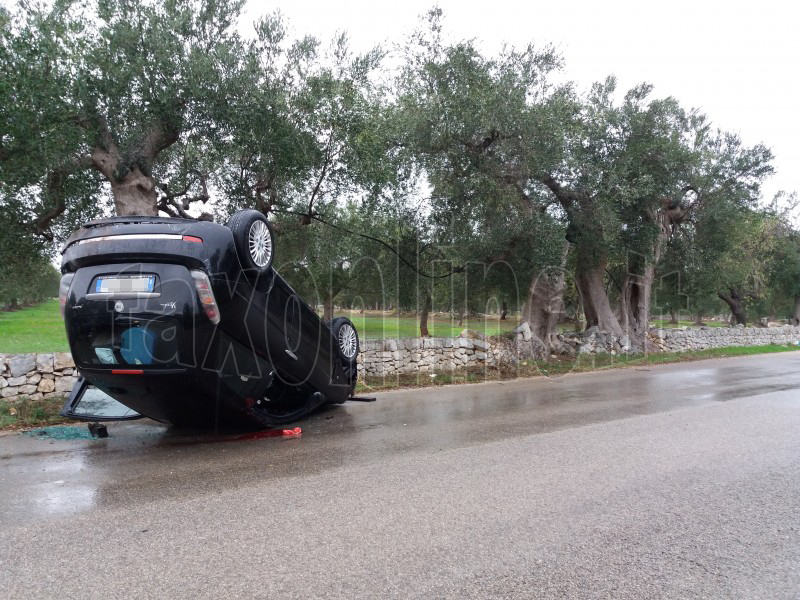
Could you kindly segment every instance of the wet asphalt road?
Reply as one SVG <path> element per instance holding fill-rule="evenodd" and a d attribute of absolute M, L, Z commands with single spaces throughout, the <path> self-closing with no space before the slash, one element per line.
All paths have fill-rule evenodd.
<path fill-rule="evenodd" d="M 384 393 L 375 404 L 337 406 L 302 422 L 303 437 L 247 439 L 176 432 L 150 422 L 114 425 L 107 440 L 56 441 L 13 435 L 0 435 L 0 598 L 176 597 L 303 598 L 688 598 L 800 598 L 800 352 L 523 381 Z"/>

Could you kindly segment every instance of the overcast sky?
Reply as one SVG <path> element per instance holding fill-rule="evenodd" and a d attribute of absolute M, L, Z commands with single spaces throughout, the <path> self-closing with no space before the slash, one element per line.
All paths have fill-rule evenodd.
<path fill-rule="evenodd" d="M 775 152 L 777 173 L 763 190 L 768 199 L 778 190 L 800 190 L 797 168 L 800 163 L 798 109 L 800 105 L 800 3 L 789 0 L 739 1 L 682 0 L 654 3 L 643 0 L 576 0 L 511 2 L 507 0 L 459 1 L 441 0 L 438 4 L 445 12 L 445 29 L 452 38 L 476 38 L 486 52 L 495 53 L 503 43 L 520 46 L 532 42 L 538 45 L 555 44 L 565 58 L 567 76 L 582 88 L 613 73 L 623 89 L 645 80 L 655 85 L 655 94 L 676 96 L 684 106 L 701 108 L 722 128 L 738 132 L 748 145 L 763 142 Z M 398 42 L 419 23 L 419 17 L 435 4 L 424 0 L 394 2 L 294 0 L 268 3 L 250 0 L 245 11 L 248 19 L 278 9 L 289 19 L 293 35 L 313 34 L 328 40 L 337 30 L 347 30 L 354 50 L 363 51 L 377 44 Z"/>

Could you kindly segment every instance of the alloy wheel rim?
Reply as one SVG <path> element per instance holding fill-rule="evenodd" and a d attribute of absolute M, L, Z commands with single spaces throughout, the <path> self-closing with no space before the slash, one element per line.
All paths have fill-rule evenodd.
<path fill-rule="evenodd" d="M 357 344 L 357 336 L 354 328 L 346 323 L 341 326 L 338 334 L 340 349 L 345 358 L 350 359 L 355 355 Z"/>
<path fill-rule="evenodd" d="M 264 221 L 258 220 L 251 225 L 248 236 L 250 254 L 255 264 L 259 267 L 264 267 L 269 263 L 272 252 L 272 239 L 267 225 Z"/>

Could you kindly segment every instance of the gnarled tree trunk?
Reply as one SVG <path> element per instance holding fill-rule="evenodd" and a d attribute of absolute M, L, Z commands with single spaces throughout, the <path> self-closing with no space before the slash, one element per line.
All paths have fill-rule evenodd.
<path fill-rule="evenodd" d="M 328 321 L 333 320 L 334 306 L 334 295 L 331 290 L 327 290 L 323 303 L 323 320 Z"/>
<path fill-rule="evenodd" d="M 598 206 L 595 198 L 584 190 L 564 187 L 549 174 L 542 177 L 541 181 L 555 196 L 568 216 L 567 240 L 575 245 L 577 251 L 575 277 L 578 290 L 584 310 L 587 328 L 597 326 L 604 331 L 621 337 L 623 332 L 618 320 L 611 307 L 604 283 L 607 263 L 607 258 L 602 243 L 603 228 L 602 221 L 598 217 Z"/>
<path fill-rule="evenodd" d="M 678 207 L 676 200 L 663 201 L 661 209 L 648 211 L 646 217 L 649 222 L 658 226 L 658 233 L 649 251 L 649 256 L 631 252 L 628 257 L 628 272 L 622 285 L 621 312 L 622 328 L 638 342 L 643 342 L 648 330 L 651 312 L 652 288 L 656 272 L 656 267 L 661 257 L 663 249 L 673 231 L 673 227 L 678 225 L 687 213 Z M 671 311 L 672 321 L 676 321 L 673 308 Z"/>
<path fill-rule="evenodd" d="M 112 179 L 111 186 L 115 206 L 116 214 L 120 216 L 131 215 L 158 215 L 156 186 L 153 178 L 146 175 L 135 165 L 123 177 Z"/>
<path fill-rule="evenodd" d="M 655 266 L 652 262 L 639 266 L 642 261 L 630 260 L 629 265 L 629 272 L 626 276 L 622 288 L 621 303 L 622 327 L 629 335 L 640 340 L 646 335 L 649 324 L 652 288 L 652 284 L 655 277 Z M 641 271 L 638 275 L 635 271 Z"/>
<path fill-rule="evenodd" d="M 561 264 L 557 266 L 547 268 L 534 275 L 528 290 L 528 295 L 521 312 L 521 323 L 528 323 L 533 338 L 533 354 L 539 357 L 545 357 L 549 355 L 555 338 L 557 324 L 564 311 L 563 295 L 565 287 L 565 266 L 569 245 L 565 240 L 562 251 Z"/>
<path fill-rule="evenodd" d="M 790 320 L 790 324 L 796 326 L 800 325 L 800 294 L 795 295 L 794 302 L 794 308 L 792 316 Z"/>
<path fill-rule="evenodd" d="M 723 292 L 718 292 L 718 297 L 724 301 L 729 307 L 731 311 L 732 320 L 737 324 L 746 325 L 747 321 L 746 311 L 744 305 L 744 299 L 739 291 L 732 287 L 727 293 Z"/>
<path fill-rule="evenodd" d="M 420 334 L 421 337 L 429 337 L 428 322 L 429 314 L 431 306 L 432 299 L 430 294 L 427 294 L 425 297 L 422 308 L 420 312 L 419 320 Z"/>
<path fill-rule="evenodd" d="M 584 310 L 587 329 L 596 325 L 600 330 L 621 337 L 623 334 L 623 330 L 611 306 L 604 282 L 607 261 L 605 256 L 590 253 L 579 247 L 577 255 L 576 274 L 576 283 Z"/>

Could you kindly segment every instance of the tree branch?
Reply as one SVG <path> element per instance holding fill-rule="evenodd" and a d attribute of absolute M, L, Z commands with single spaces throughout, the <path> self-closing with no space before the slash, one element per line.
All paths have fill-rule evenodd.
<path fill-rule="evenodd" d="M 325 225 L 344 232 L 353 235 L 375 242 L 381 245 L 397 256 L 400 261 L 415 272 L 424 277 L 431 279 L 440 279 L 452 276 L 454 274 L 461 273 L 466 270 L 466 264 L 455 268 L 445 274 L 439 275 L 431 275 L 419 270 L 417 267 L 406 259 L 390 245 L 381 239 L 366 234 L 355 232 L 344 227 L 326 221 L 317 214 L 310 215 L 288 210 L 274 211 L 277 212 L 297 215 L 308 219 L 317 221 Z"/>
<path fill-rule="evenodd" d="M 174 192 L 170 191 L 169 184 L 160 182 L 156 184 L 157 188 L 164 194 L 157 202 L 158 208 L 173 217 L 192 218 L 187 212 L 191 203 L 200 201 L 204 203 L 210 199 L 207 187 L 207 176 L 196 169 L 190 169 L 186 175 L 193 175 L 195 178 L 188 178 L 184 187 L 179 191 Z M 194 183 L 199 182 L 201 188 L 201 192 L 194 196 L 188 196 L 189 191 Z"/>
<path fill-rule="evenodd" d="M 83 156 L 59 166 L 48 173 L 44 189 L 45 198 L 54 204 L 36 217 L 33 227 L 35 233 L 52 241 L 52 237 L 47 231 L 52 221 L 64 213 L 66 209 L 65 188 L 66 182 L 69 175 L 92 166 L 93 162 L 91 156 Z"/>

